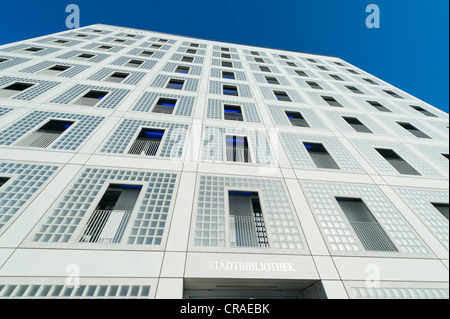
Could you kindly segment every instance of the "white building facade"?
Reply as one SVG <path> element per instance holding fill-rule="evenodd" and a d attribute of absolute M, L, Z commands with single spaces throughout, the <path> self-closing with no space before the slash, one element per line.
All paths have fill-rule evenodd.
<path fill-rule="evenodd" d="M 143 298 L 160 299 L 203 298 L 449 298 L 449 242 L 449 115 L 340 59 L 334 57 L 225 43 L 105 25 L 94 25 L 6 45 L 0 46 L 0 298 Z"/>

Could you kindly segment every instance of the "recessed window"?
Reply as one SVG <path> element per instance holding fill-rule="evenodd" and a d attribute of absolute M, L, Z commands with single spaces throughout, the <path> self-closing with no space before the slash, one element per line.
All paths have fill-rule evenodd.
<path fill-rule="evenodd" d="M 137 36 L 132 34 L 127 34 L 126 37 L 134 38 Z"/>
<path fill-rule="evenodd" d="M 57 40 L 52 43 L 61 44 L 65 44 L 69 42 L 70 41 L 62 40 Z"/>
<path fill-rule="evenodd" d="M 10 179 L 5 177 L 0 177 L 0 187 L 1 187 Z"/>
<path fill-rule="evenodd" d="M 116 72 L 104 80 L 108 82 L 120 83 L 128 77 L 129 75 L 128 73 Z"/>
<path fill-rule="evenodd" d="M 280 101 L 293 102 L 287 93 L 288 92 L 281 91 L 273 91 L 277 100 Z"/>
<path fill-rule="evenodd" d="M 168 83 L 166 87 L 167 88 L 179 90 L 182 90 L 184 85 L 184 80 L 175 79 L 171 79 Z"/>
<path fill-rule="evenodd" d="M 241 107 L 236 105 L 224 105 L 224 120 L 243 121 L 243 119 L 244 121 Z"/>
<path fill-rule="evenodd" d="M 0 58 L 0 63 L 2 63 L 8 61 L 8 59 Z"/>
<path fill-rule="evenodd" d="M 75 34 L 75 37 L 82 38 L 88 37 L 88 35 L 81 34 L 77 34 L 76 36 Z"/>
<path fill-rule="evenodd" d="M 389 95 L 395 98 L 399 99 L 403 99 L 403 97 L 394 92 L 390 90 L 384 90 L 382 91 Z"/>
<path fill-rule="evenodd" d="M 354 117 L 343 117 L 344 120 L 356 131 L 362 133 L 373 133 L 370 129 L 363 124 L 360 120 Z"/>
<path fill-rule="evenodd" d="M 233 79 L 234 81 L 235 77 L 235 73 L 234 72 L 222 71 L 222 78 L 227 79 Z"/>
<path fill-rule="evenodd" d="M 113 41 L 113 42 L 122 43 L 126 42 L 126 40 L 120 39 L 116 39 L 114 40 Z"/>
<path fill-rule="evenodd" d="M 365 78 L 363 78 L 363 80 L 370 84 L 375 85 L 379 85 L 379 84 L 371 79 Z"/>
<path fill-rule="evenodd" d="M 309 58 L 307 60 L 312 63 L 318 63 L 316 60 Z"/>
<path fill-rule="evenodd" d="M 190 43 L 190 47 L 194 47 L 198 48 L 199 46 L 199 44 L 195 43 Z"/>
<path fill-rule="evenodd" d="M 323 90 L 323 88 L 316 82 L 310 81 L 306 81 L 306 82 L 311 88 L 316 89 Z"/>
<path fill-rule="evenodd" d="M 365 94 L 362 91 L 357 88 L 353 86 L 344 86 L 353 93 L 358 94 Z"/>
<path fill-rule="evenodd" d="M 162 48 L 162 45 L 155 44 L 151 44 L 153 45 L 149 46 L 149 48 L 159 49 Z"/>
<path fill-rule="evenodd" d="M 447 160 L 449 160 L 449 154 L 448 153 L 444 153 L 440 155 L 444 156 Z"/>
<path fill-rule="evenodd" d="M 257 192 L 243 191 L 229 191 L 229 214 L 230 226 L 229 230 L 231 247 L 254 247 L 265 248 L 269 247 L 269 243 L 268 236 L 265 225 L 264 218 L 259 197 Z"/>
<path fill-rule="evenodd" d="M 194 58 L 189 56 L 183 56 L 181 60 L 182 62 L 186 62 L 191 63 L 194 61 Z"/>
<path fill-rule="evenodd" d="M 228 67 L 232 68 L 233 67 L 233 63 L 228 61 L 222 61 L 221 63 L 222 67 Z"/>
<path fill-rule="evenodd" d="M 399 125 L 409 132 L 415 136 L 419 138 L 425 138 L 430 139 L 430 137 L 420 130 L 411 124 L 409 123 L 401 122 L 397 122 L 398 126 Z"/>
<path fill-rule="evenodd" d="M 49 146 L 67 130 L 75 123 L 73 121 L 55 120 L 51 120 L 40 128 L 20 141 L 15 145 L 21 146 L 41 148 L 45 148 Z"/>
<path fill-rule="evenodd" d="M 304 142 L 303 144 L 317 168 L 332 169 L 339 169 L 339 166 L 337 164 L 328 152 L 324 145 L 319 143 L 312 143 Z"/>
<path fill-rule="evenodd" d="M 342 107 L 344 106 L 333 97 L 331 96 L 321 96 L 321 98 L 331 106 L 336 107 Z"/>
<path fill-rule="evenodd" d="M 386 112 L 391 113 L 391 111 L 383 105 L 380 103 L 376 101 L 367 101 L 367 102 L 379 111 L 382 112 Z"/>
<path fill-rule="evenodd" d="M 168 39 L 164 39 L 162 38 L 158 40 L 158 42 L 163 43 L 167 43 L 168 41 Z"/>
<path fill-rule="evenodd" d="M 391 149 L 376 149 L 376 150 L 381 156 L 385 158 L 386 161 L 390 163 L 392 167 L 394 167 L 400 174 L 411 175 L 420 175 L 420 173 L 418 172 L 408 163 L 393 150 Z"/>
<path fill-rule="evenodd" d="M 140 55 L 142 56 L 149 57 L 153 56 L 154 52 L 152 51 L 147 51 L 145 50 L 141 52 Z"/>
<path fill-rule="evenodd" d="M 317 66 L 317 68 L 323 71 L 329 71 L 328 68 L 327 68 L 324 66 Z"/>
<path fill-rule="evenodd" d="M 301 127 L 310 127 L 310 126 L 306 120 L 300 112 L 289 111 L 285 111 L 285 113 L 287 117 L 292 125 L 292 126 Z"/>
<path fill-rule="evenodd" d="M 280 83 L 277 78 L 273 77 L 268 77 L 266 76 L 265 78 L 268 84 L 273 84 L 280 85 Z"/>
<path fill-rule="evenodd" d="M 436 209 L 437 210 L 448 220 L 449 220 L 449 204 L 447 203 L 432 203 L 432 204 Z"/>
<path fill-rule="evenodd" d="M 293 67 L 297 67 L 297 65 L 293 62 L 286 62 L 287 65 Z"/>
<path fill-rule="evenodd" d="M 197 50 L 191 49 L 186 49 L 186 53 L 189 54 L 197 54 Z"/>
<path fill-rule="evenodd" d="M 429 117 L 437 117 L 436 115 L 430 112 L 419 106 L 411 105 L 410 106 L 411 108 Z"/>
<path fill-rule="evenodd" d="M 144 62 L 145 61 L 137 60 L 131 60 L 124 65 L 124 66 L 128 67 L 137 68 L 141 66 Z"/>
<path fill-rule="evenodd" d="M 53 75 L 57 75 L 71 68 L 71 66 L 57 65 L 56 65 L 46 69 L 45 69 L 39 72 L 41 74 Z"/>
<path fill-rule="evenodd" d="M 5 87 L 0 90 L 0 97 L 4 98 L 8 98 L 13 96 L 17 94 L 18 92 L 22 92 L 30 88 L 36 84 L 25 83 L 17 82 L 15 83 Z"/>
<path fill-rule="evenodd" d="M 23 51 L 29 52 L 33 52 L 33 53 L 42 51 L 45 49 L 41 48 L 35 47 L 31 47 L 26 49 Z"/>
<path fill-rule="evenodd" d="M 116 244 L 120 243 L 124 234 L 140 193 L 142 189 L 142 185 L 110 184 L 92 213 L 85 227 L 79 240 L 80 243 Z"/>
<path fill-rule="evenodd" d="M 109 46 L 101 45 L 103 46 L 99 46 L 97 49 L 101 50 L 105 50 L 106 51 L 112 49 L 112 48 L 113 47 Z"/>
<path fill-rule="evenodd" d="M 177 66 L 176 71 L 175 69 L 175 73 L 188 74 L 190 70 L 190 67 L 184 66 Z"/>
<path fill-rule="evenodd" d="M 232 162 L 238 162 L 251 163 L 251 158 L 249 150 L 248 141 L 247 137 L 237 136 L 226 136 L 226 153 L 227 161 Z"/>
<path fill-rule="evenodd" d="M 341 66 L 346 66 L 340 62 L 334 62 L 336 65 Z"/>
<path fill-rule="evenodd" d="M 260 53 L 255 51 L 251 51 L 251 54 L 256 56 L 260 56 Z"/>
<path fill-rule="evenodd" d="M 221 47 L 221 51 L 224 52 L 230 52 L 230 49 L 229 48 Z"/>
<path fill-rule="evenodd" d="M 143 128 L 129 150 L 128 154 L 139 155 L 156 156 L 162 140 L 166 131 L 162 130 L 149 128 Z"/>
<path fill-rule="evenodd" d="M 370 211 L 361 198 L 353 198 L 335 197 L 338 203 L 356 234 L 367 251 L 398 251 L 392 242 L 389 237 Z"/>
<path fill-rule="evenodd" d="M 160 98 L 155 106 L 152 111 L 154 113 L 168 114 L 172 114 L 176 105 L 177 101 L 176 99 Z"/>
<path fill-rule="evenodd" d="M 86 61 L 96 56 L 92 54 L 88 54 L 84 53 L 74 57 L 73 59 L 75 60 Z"/>
<path fill-rule="evenodd" d="M 347 69 L 348 72 L 355 75 L 359 75 L 360 74 L 356 71 L 351 69 Z"/>
<path fill-rule="evenodd" d="M 303 71 L 299 70 L 295 70 L 296 74 L 303 77 L 309 77 L 307 73 Z"/>
<path fill-rule="evenodd" d="M 279 55 L 280 58 L 283 59 L 289 59 L 287 56 L 283 55 Z"/>
<path fill-rule="evenodd" d="M 272 72 L 270 68 L 266 66 L 259 66 L 260 71 L 265 72 Z"/>
<path fill-rule="evenodd" d="M 221 53 L 221 58 L 224 58 L 231 59 L 231 55 L 229 54 Z"/>
<path fill-rule="evenodd" d="M 254 61 L 260 63 L 265 63 L 264 59 L 260 58 L 254 58 Z"/>
<path fill-rule="evenodd" d="M 236 86 L 223 85 L 223 94 L 226 95 L 238 96 L 238 90 Z"/>
<path fill-rule="evenodd" d="M 91 90 L 82 97 L 75 103 L 77 104 L 87 106 L 94 106 L 102 100 L 109 92 L 101 91 Z"/>
<path fill-rule="evenodd" d="M 340 76 L 333 74 L 329 74 L 329 76 L 335 80 L 339 81 L 343 81 L 345 80 L 340 77 Z"/>

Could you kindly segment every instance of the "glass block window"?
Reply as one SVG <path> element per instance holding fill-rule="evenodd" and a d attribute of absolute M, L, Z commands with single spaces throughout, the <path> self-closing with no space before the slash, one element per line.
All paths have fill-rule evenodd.
<path fill-rule="evenodd" d="M 225 93 L 225 88 L 229 87 L 236 88 L 237 91 L 240 97 L 248 98 L 252 98 L 253 97 L 249 85 L 245 84 L 236 83 L 230 82 L 214 81 L 210 81 L 210 89 L 208 93 L 221 95 Z M 226 90 L 231 92 L 233 90 Z"/>
<path fill-rule="evenodd" d="M 203 161 L 226 162 L 226 136 L 243 136 L 247 137 L 252 160 L 253 163 L 260 165 L 276 165 L 276 161 L 272 153 L 270 144 L 265 131 L 263 130 L 254 130 L 238 129 L 211 127 L 206 127 L 204 132 L 203 141 Z"/>
<path fill-rule="evenodd" d="M 188 62 L 196 64 L 203 64 L 204 62 L 204 57 L 200 56 L 189 56 L 184 54 L 178 53 L 174 53 L 171 59 L 171 61 L 174 61 L 183 62 L 183 58 L 188 57 L 190 61 L 186 61 L 184 62 Z"/>
<path fill-rule="evenodd" d="M 177 178 L 177 174 L 161 172 L 113 169 L 86 168 L 64 192 L 55 205 L 49 210 L 42 223 L 38 226 L 33 235 L 32 242 L 64 243 L 77 242 L 81 239 L 73 236 L 78 227 L 84 227 L 93 212 L 98 201 L 98 197 L 105 185 L 112 183 L 118 184 L 129 183 L 142 185 L 142 191 L 128 223 L 133 226 L 126 230 L 120 244 L 127 245 L 161 245 L 165 234 L 166 226 L 170 221 L 170 215 Z"/>
<path fill-rule="evenodd" d="M 312 169 L 317 168 L 311 157 L 308 153 L 307 147 L 299 147 L 299 145 L 303 145 L 303 143 L 319 143 L 324 145 L 341 170 L 352 172 L 364 172 L 351 155 L 346 151 L 344 147 L 337 139 L 329 137 L 312 136 L 287 133 L 281 133 L 281 138 L 285 146 L 292 164 L 296 168 L 310 168 Z"/>
<path fill-rule="evenodd" d="M 105 53 L 86 51 L 74 50 L 65 53 L 59 56 L 57 56 L 58 59 L 62 59 L 66 60 L 70 59 L 72 60 L 77 57 L 83 56 L 87 57 L 82 59 L 77 59 L 75 60 L 82 61 L 92 63 L 98 63 L 110 57 L 110 55 Z"/>
<path fill-rule="evenodd" d="M 19 72 L 27 73 L 31 73 L 31 74 L 43 71 L 57 65 L 66 66 L 70 66 L 67 69 L 55 75 L 62 77 L 67 77 L 71 78 L 89 68 L 89 66 L 81 65 L 80 64 L 66 63 L 67 62 L 62 63 L 55 61 L 44 61 L 37 64 L 22 70 Z"/>
<path fill-rule="evenodd" d="M 113 88 L 96 86 L 88 85 L 77 84 L 72 88 L 63 93 L 57 97 L 50 101 L 51 103 L 66 104 L 74 103 L 85 94 L 91 91 L 108 92 L 108 93 L 100 102 L 95 105 L 95 107 L 102 108 L 112 109 L 121 103 L 121 102 L 130 91 L 131 90 Z"/>
<path fill-rule="evenodd" d="M 301 103 L 305 103 L 305 102 L 301 97 L 297 91 L 292 89 L 286 89 L 274 90 L 273 88 L 269 87 L 261 87 L 260 85 L 260 89 L 262 93 L 265 100 L 278 101 L 288 101 L 284 99 L 283 100 L 282 96 L 287 96 L 292 102 Z M 279 94 L 278 92 L 282 93 L 284 94 Z"/>
<path fill-rule="evenodd" d="M 194 97 L 177 95 L 173 94 L 156 93 L 152 92 L 145 92 L 135 105 L 133 106 L 132 111 L 143 112 L 151 112 L 155 108 L 158 101 L 162 98 L 177 100 L 174 110 L 173 114 L 179 116 L 184 116 L 191 117 L 193 111 L 195 99 Z"/>
<path fill-rule="evenodd" d="M 229 212 L 225 209 L 228 194 L 228 190 L 235 188 L 240 190 L 247 189 L 258 192 L 260 202 L 264 216 L 265 226 L 269 235 L 270 247 L 277 249 L 306 250 L 303 238 L 302 232 L 298 223 L 295 213 L 291 207 L 289 199 L 282 181 L 273 179 L 265 179 L 213 176 L 200 176 L 196 205 L 196 209 L 194 225 L 195 231 L 193 234 L 193 245 L 199 247 L 230 247 L 230 241 L 227 237 L 226 233 L 226 229 L 229 222 Z"/>
<path fill-rule="evenodd" d="M 112 133 L 110 138 L 104 145 L 101 150 L 102 153 L 115 154 L 127 154 L 130 148 L 138 136 L 143 127 L 148 128 L 163 130 L 165 131 L 163 141 L 162 139 L 158 157 L 165 158 L 181 158 L 182 156 L 187 136 L 189 125 L 181 124 L 159 122 L 140 120 L 124 119 L 116 130 Z"/>
<path fill-rule="evenodd" d="M 131 61 L 137 60 L 141 62 L 137 65 L 133 67 L 136 68 L 147 70 L 151 70 L 158 62 L 158 60 L 148 59 L 141 57 L 138 58 L 130 56 L 122 56 L 111 63 L 111 65 L 120 66 L 130 66 L 127 64 Z"/>
<path fill-rule="evenodd" d="M 2 131 L 0 131 L 0 145 L 13 145 L 27 135 L 41 127 L 44 123 L 50 119 L 67 120 L 71 120 L 75 122 L 68 131 L 55 142 L 50 148 L 53 149 L 69 151 L 75 151 L 100 124 L 104 119 L 104 117 L 77 114 L 54 112 L 34 111 Z"/>
<path fill-rule="evenodd" d="M 22 208 L 45 186 L 46 182 L 50 180 L 59 168 L 58 166 L 37 164 L 19 163 L 0 161 L 0 177 L 9 178 L 0 189 L 0 231 L 8 222 L 12 222 L 20 213 Z"/>
<path fill-rule="evenodd" d="M 330 184 L 326 183 L 304 182 L 303 186 L 316 219 L 329 246 L 333 251 L 354 252 L 364 251 L 364 248 L 350 225 L 336 200 L 336 196 L 362 198 L 369 209 L 378 222 L 384 229 L 398 249 L 400 253 L 421 254 L 429 254 L 428 249 L 398 211 L 394 208 L 390 202 L 376 186 L 355 185 L 347 184 Z"/>
<path fill-rule="evenodd" d="M 35 56 L 43 56 L 48 55 L 61 50 L 60 48 L 55 48 L 32 44 L 28 44 L 21 44 L 4 47 L 0 48 L 0 52 L 12 52 L 32 55 Z M 38 50 L 30 50 L 26 51 L 26 50 L 31 48 L 38 48 Z"/>
<path fill-rule="evenodd" d="M 291 126 L 289 119 L 286 115 L 286 112 L 300 112 L 306 120 L 311 127 L 317 129 L 325 129 L 327 128 L 315 113 L 314 111 L 309 108 L 296 107 L 292 106 L 274 105 L 268 105 L 269 110 L 276 125 Z"/>
<path fill-rule="evenodd" d="M 169 72 L 180 73 L 176 70 L 181 67 L 188 68 L 189 68 L 188 73 L 184 73 L 186 74 L 200 76 L 202 71 L 202 66 L 192 65 L 168 62 L 164 67 L 162 71 L 165 72 Z"/>
<path fill-rule="evenodd" d="M 161 88 L 166 88 L 169 82 L 174 80 L 175 81 L 184 81 L 182 89 L 183 91 L 196 92 L 198 88 L 199 83 L 199 79 L 175 76 L 165 75 L 160 74 L 158 75 L 157 75 L 154 81 L 149 85 L 150 87 Z"/>
<path fill-rule="evenodd" d="M 408 205 L 411 209 L 440 241 L 445 247 L 449 248 L 449 222 L 445 218 L 433 205 L 433 203 L 449 203 L 449 192 L 447 191 L 401 188 L 397 188 L 396 191 Z"/>
<path fill-rule="evenodd" d="M 448 156 L 449 152 L 449 145 L 443 146 L 419 145 L 414 145 L 415 148 L 420 151 L 424 153 L 427 157 L 431 159 L 437 164 L 448 171 L 449 169 L 449 160 Z M 447 156 L 444 155 L 446 154 Z"/>
<path fill-rule="evenodd" d="M 30 101 L 39 96 L 45 93 L 60 84 L 59 82 L 47 81 L 31 79 L 3 76 L 5 77 L 0 77 L 0 88 L 3 88 L 18 82 L 34 84 L 33 86 L 23 92 L 19 92 L 10 98 L 17 100 Z"/>
<path fill-rule="evenodd" d="M 0 107 L 0 118 L 5 115 L 14 110 L 12 108 Z"/>
<path fill-rule="evenodd" d="M 120 83 L 132 85 L 137 85 L 146 74 L 147 73 L 141 72 L 131 71 L 120 69 L 107 68 L 103 68 L 103 69 L 97 72 L 88 78 L 88 80 L 103 81 L 107 78 L 113 74 L 117 73 L 124 74 L 128 74 L 128 76 L 122 81 Z"/>
<path fill-rule="evenodd" d="M 224 118 L 224 105 L 237 105 L 241 107 L 242 113 L 243 118 L 245 122 L 262 123 L 256 105 L 253 103 L 245 103 L 233 101 L 213 99 L 208 99 L 208 105 L 206 117 L 210 119 L 214 119 L 223 120 Z"/>
<path fill-rule="evenodd" d="M 16 57 L 12 57 L 8 56 L 0 55 L 0 70 L 2 70 L 21 64 L 30 61 L 30 59 Z"/>

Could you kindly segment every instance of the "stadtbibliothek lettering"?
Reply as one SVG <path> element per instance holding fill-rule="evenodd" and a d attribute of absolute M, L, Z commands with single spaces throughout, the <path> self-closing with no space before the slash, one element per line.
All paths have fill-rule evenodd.
<path fill-rule="evenodd" d="M 267 272 L 295 272 L 294 263 L 284 263 L 262 262 L 238 262 L 208 261 L 208 270 L 223 271 L 244 271 Z"/>

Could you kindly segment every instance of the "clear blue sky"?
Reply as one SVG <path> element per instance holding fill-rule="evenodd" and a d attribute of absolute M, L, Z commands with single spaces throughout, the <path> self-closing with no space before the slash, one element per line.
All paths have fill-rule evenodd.
<path fill-rule="evenodd" d="M 147 0 L 143 1 L 129 0 L 125 1 L 115 0 L 25 0 L 21 1 L 3 1 L 0 14 L 0 45 L 65 30 L 66 6 L 73 3 L 81 8 L 81 26 L 100 23 L 176 34 L 227 42 L 331 55 L 339 57 L 449 113 L 449 0 L 443 0 L 235 0 L 220 1 L 212 0 Z M 365 27 L 366 6 L 373 3 L 381 8 L 381 29 L 369 29 Z"/>

